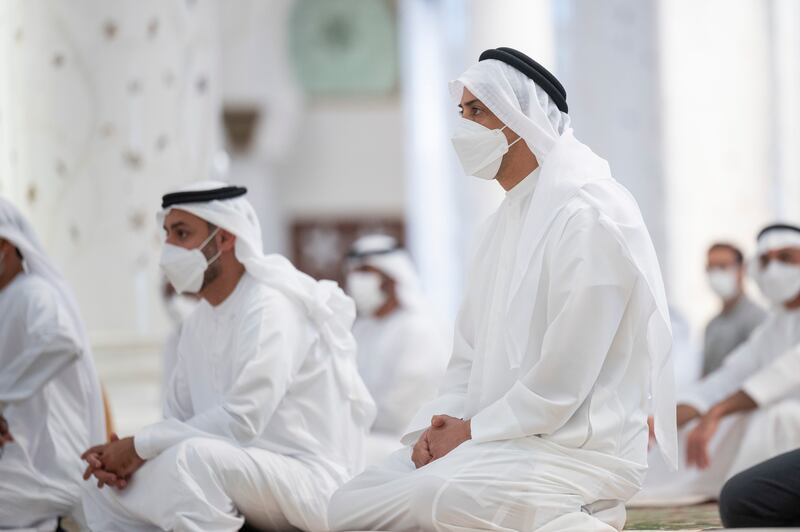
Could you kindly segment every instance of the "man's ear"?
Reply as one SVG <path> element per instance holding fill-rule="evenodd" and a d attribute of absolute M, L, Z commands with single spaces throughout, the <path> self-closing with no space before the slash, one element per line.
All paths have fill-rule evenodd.
<path fill-rule="evenodd" d="M 234 250 L 236 241 L 236 235 L 228 231 L 221 229 L 219 233 L 220 237 L 219 246 L 220 251 L 225 252 Z"/>
<path fill-rule="evenodd" d="M 382 276 L 381 289 L 388 295 L 392 296 L 397 297 L 396 290 L 396 282 L 392 279 L 387 276 Z"/>

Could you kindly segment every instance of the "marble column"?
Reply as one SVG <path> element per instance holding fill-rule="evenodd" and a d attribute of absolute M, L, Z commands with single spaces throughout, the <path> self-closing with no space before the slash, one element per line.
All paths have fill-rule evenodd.
<path fill-rule="evenodd" d="M 144 343 L 155 345 L 169 325 L 161 309 L 157 261 L 163 234 L 154 221 L 162 193 L 180 183 L 207 177 L 221 141 L 218 54 L 217 2 L 210 0 L 143 0 L 119 2 L 96 0 L 10 0 L 0 3 L 0 193 L 11 198 L 30 217 L 49 251 L 76 291 L 91 337 L 99 344 Z"/>
<path fill-rule="evenodd" d="M 699 337 L 706 321 L 718 308 L 718 302 L 707 286 L 704 268 L 708 245 L 717 240 L 732 241 L 751 253 L 758 229 L 778 216 L 775 197 L 780 187 L 775 164 L 780 140 L 775 130 L 771 99 L 777 83 L 771 68 L 772 40 L 770 34 L 771 2 L 756 0 L 694 2 L 690 0 L 660 1 L 659 41 L 662 78 L 661 99 L 663 127 L 664 203 L 671 252 L 667 268 L 672 297 L 683 309 Z"/>

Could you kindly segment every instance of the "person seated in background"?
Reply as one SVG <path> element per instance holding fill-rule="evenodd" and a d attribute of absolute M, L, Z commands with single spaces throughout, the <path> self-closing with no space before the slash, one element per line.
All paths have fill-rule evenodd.
<path fill-rule="evenodd" d="M 727 528 L 759 528 L 800 527 L 800 448 L 773 458 L 735 475 L 723 487 L 719 502 L 719 510 L 723 525 Z M 795 375 L 800 375 L 800 352 L 797 352 L 796 361 L 794 367 Z"/>
<path fill-rule="evenodd" d="M 788 370 L 783 358 L 800 346 L 800 227 L 786 224 L 774 224 L 763 229 L 757 237 L 757 256 L 750 270 L 762 293 L 773 305 L 764 323 L 726 359 L 722 366 L 679 396 L 676 414 L 682 455 L 689 469 L 676 472 L 667 472 L 656 456 L 652 456 L 645 489 L 631 502 L 636 505 L 658 505 L 689 504 L 717 498 L 725 481 L 733 475 L 759 462 L 800 446 L 800 390 L 796 385 L 797 373 L 786 375 Z"/>
<path fill-rule="evenodd" d="M 435 397 L 438 385 L 445 371 L 449 354 L 441 325 L 424 296 L 410 257 L 394 238 L 386 235 L 375 234 L 362 237 L 353 244 L 347 258 L 346 290 L 355 301 L 358 313 L 353 332 L 358 345 L 358 364 L 360 373 L 377 406 L 377 414 L 367 448 L 367 463 L 372 464 L 384 458 L 393 451 L 401 447 L 399 440 L 412 417 L 423 403 Z"/>
<path fill-rule="evenodd" d="M 73 293 L 42 247 L 30 224 L 14 206 L 4 198 L 0 200 L 0 528 L 47 530 L 55 530 L 61 517 L 70 516 L 79 523 L 83 522 L 80 506 L 82 482 L 80 453 L 87 447 L 105 441 L 105 415 L 101 391 L 85 329 Z"/>
<path fill-rule="evenodd" d="M 183 325 L 178 346 L 178 357 L 165 402 L 165 419 L 122 439 L 88 449 L 83 455 L 89 464 L 84 476 L 94 475 L 102 489 L 90 489 L 83 504 L 90 527 L 95 531 L 160 530 L 240 530 L 245 518 L 250 526 L 271 530 L 327 530 L 326 514 L 331 493 L 362 468 L 364 440 L 374 418 L 374 404 L 356 369 L 356 344 L 350 332 L 356 311 L 352 302 L 331 280 L 318 282 L 297 270 L 283 256 L 263 254 L 259 221 L 250 203 L 243 197 L 247 190 L 217 182 L 199 182 L 164 196 L 159 216 L 167 235 L 159 263 L 176 292 L 197 294 L 202 300 Z"/>
<path fill-rule="evenodd" d="M 744 285 L 745 273 L 744 256 L 740 249 L 731 244 L 719 242 L 711 245 L 708 251 L 706 268 L 709 286 L 722 303 L 720 311 L 708 324 L 705 330 L 704 340 L 702 377 L 706 376 L 720 367 L 725 359 L 734 349 L 747 340 L 754 329 L 763 322 L 767 312 L 746 294 Z"/>

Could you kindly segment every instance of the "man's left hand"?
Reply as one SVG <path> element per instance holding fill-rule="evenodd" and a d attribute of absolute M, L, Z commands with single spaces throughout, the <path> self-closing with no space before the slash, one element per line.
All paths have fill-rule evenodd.
<path fill-rule="evenodd" d="M 106 445 L 101 454 L 100 458 L 103 464 L 103 469 L 114 474 L 120 478 L 128 478 L 144 464 L 145 460 L 140 457 L 135 451 L 134 440 L 132 436 L 120 439 L 114 439 Z"/>
<path fill-rule="evenodd" d="M 445 415 L 435 415 L 431 421 L 431 426 L 428 430 L 428 439 L 430 452 L 434 460 L 438 459 L 446 455 L 461 444 L 471 438 L 471 424 L 469 420 L 464 420 Z"/>
<path fill-rule="evenodd" d="M 98 479 L 98 488 L 106 484 L 122 489 L 126 487 L 132 474 L 144 464 L 145 460 L 139 457 L 135 450 L 134 442 L 132 437 L 120 439 L 116 434 L 111 434 L 111 441 L 105 444 L 92 447 L 83 454 L 82 458 L 87 461 L 88 466 L 84 474 L 84 479 L 88 479 L 92 474 Z"/>
<path fill-rule="evenodd" d="M 706 469 L 710 464 L 710 459 L 708 453 L 708 445 L 715 434 L 719 425 L 720 417 L 710 412 L 702 417 L 697 425 L 690 433 L 687 440 L 687 466 L 695 466 L 701 469 Z"/>

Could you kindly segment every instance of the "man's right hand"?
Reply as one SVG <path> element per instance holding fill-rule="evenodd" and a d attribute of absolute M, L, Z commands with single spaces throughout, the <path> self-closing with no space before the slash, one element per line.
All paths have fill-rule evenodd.
<path fill-rule="evenodd" d="M 695 419 L 700 417 L 700 412 L 692 406 L 684 404 L 678 404 L 676 412 L 677 427 L 680 429 L 689 422 Z"/>
<path fill-rule="evenodd" d="M 6 419 L 0 414 L 0 447 L 3 447 L 6 443 L 10 443 L 14 441 L 14 439 L 11 433 Z"/>
<path fill-rule="evenodd" d="M 413 449 L 411 458 L 416 468 L 418 469 L 426 465 L 432 461 L 433 457 L 429 447 L 428 434 L 429 436 L 429 429 L 424 431 L 414 446 Z"/>

